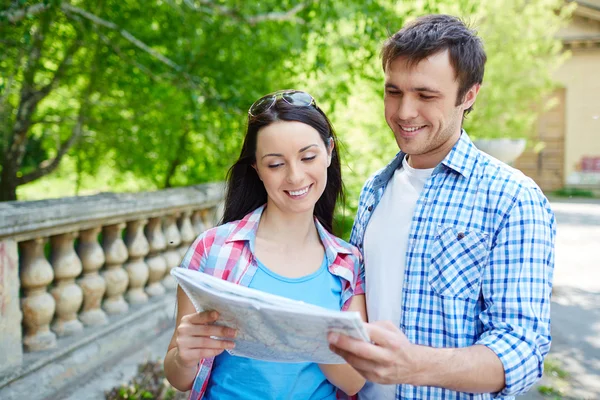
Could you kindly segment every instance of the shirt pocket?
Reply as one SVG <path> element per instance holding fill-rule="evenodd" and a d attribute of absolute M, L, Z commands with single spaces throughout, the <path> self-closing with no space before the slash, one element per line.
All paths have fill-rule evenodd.
<path fill-rule="evenodd" d="M 487 234 L 474 230 L 467 231 L 460 230 L 454 226 L 443 225 L 439 228 L 430 253 L 431 257 L 431 263 L 428 273 L 428 280 L 431 287 L 439 296 L 450 297 L 461 299 L 472 299 L 478 296 L 481 283 L 482 272 L 488 261 L 489 255 L 489 248 L 487 242 Z"/>

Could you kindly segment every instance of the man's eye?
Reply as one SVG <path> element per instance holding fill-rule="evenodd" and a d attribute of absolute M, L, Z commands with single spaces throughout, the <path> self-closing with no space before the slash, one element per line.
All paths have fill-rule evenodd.
<path fill-rule="evenodd" d="M 402 93 L 398 91 L 392 91 L 388 90 L 386 93 L 389 95 L 394 96 L 399 95 Z"/>
<path fill-rule="evenodd" d="M 430 100 L 435 98 L 435 96 L 429 96 L 421 94 L 420 97 L 425 100 Z"/>

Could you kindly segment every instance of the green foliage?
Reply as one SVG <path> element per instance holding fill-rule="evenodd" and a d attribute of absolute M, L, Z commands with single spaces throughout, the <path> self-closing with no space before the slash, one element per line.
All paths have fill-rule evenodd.
<path fill-rule="evenodd" d="M 563 369 L 561 365 L 558 361 L 551 358 L 547 358 L 544 363 L 544 371 L 547 375 L 561 379 L 569 379 L 569 373 Z"/>
<path fill-rule="evenodd" d="M 564 399 L 562 393 L 558 390 L 550 386 L 548 386 L 542 385 L 538 387 L 538 392 L 546 397 L 547 397 L 553 400 L 560 400 Z"/>
<path fill-rule="evenodd" d="M 105 394 L 106 400 L 141 400 L 145 399 L 166 400 L 180 400 L 187 399 L 186 394 L 175 390 L 168 382 L 165 377 L 162 362 L 158 361 L 157 362 L 149 361 L 138 366 L 138 372 L 134 378 L 128 383 L 112 389 Z"/>
<path fill-rule="evenodd" d="M 382 41 L 409 19 L 429 12 L 444 12 L 462 16 L 477 28 L 484 39 L 489 58 L 483 89 L 465 127 L 475 137 L 487 137 L 499 135 L 524 136 L 529 132 L 541 101 L 552 89 L 551 74 L 561 60 L 559 43 L 553 35 L 564 23 L 573 7 L 563 7 L 560 0 L 504 0 L 500 1 L 452 0 L 397 2 L 391 0 L 309 1 L 292 0 L 263 2 L 170 0 L 145 1 L 83 0 L 67 2 L 48 0 L 46 11 L 35 10 L 36 1 L 3 2 L 0 11 L 0 159 L 14 138 L 14 127 L 29 90 L 37 91 L 55 80 L 49 92 L 34 109 L 26 137 L 26 152 L 15 175 L 21 178 L 48 164 L 78 127 L 83 127 L 77 141 L 65 154 L 54 174 L 20 188 L 19 193 L 26 198 L 87 193 L 97 184 L 103 190 L 141 190 L 221 180 L 239 152 L 245 128 L 247 107 L 260 95 L 280 88 L 293 87 L 309 90 L 332 119 L 340 138 L 348 196 L 347 208 L 340 213 L 352 219 L 359 191 L 366 177 L 387 162 L 397 150 L 383 118 L 382 97 L 382 75 L 378 55 Z M 50 193 L 46 190 L 58 180 L 62 189 Z M 15 14 L 26 9 L 26 16 L 15 21 Z M 39 60 L 32 56 L 39 50 Z"/>

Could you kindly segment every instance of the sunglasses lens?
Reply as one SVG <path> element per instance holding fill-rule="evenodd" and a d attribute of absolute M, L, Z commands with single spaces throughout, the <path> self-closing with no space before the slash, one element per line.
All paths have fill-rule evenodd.
<path fill-rule="evenodd" d="M 258 100 L 252 105 L 250 109 L 250 113 L 254 116 L 256 116 L 262 113 L 271 107 L 274 102 L 276 96 L 272 95 L 268 95 Z"/>
<path fill-rule="evenodd" d="M 285 93 L 281 96 L 290 104 L 296 106 L 308 106 L 312 104 L 313 99 L 308 93 L 302 92 L 292 92 L 288 93 Z"/>

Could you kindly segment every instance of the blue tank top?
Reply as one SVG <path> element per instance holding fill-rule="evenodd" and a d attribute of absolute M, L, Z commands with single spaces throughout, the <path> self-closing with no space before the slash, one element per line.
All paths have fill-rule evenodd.
<path fill-rule="evenodd" d="M 316 363 L 282 363 L 258 360 L 230 355 L 229 353 L 223 352 L 215 358 L 210 378 L 204 398 L 209 400 L 248 399 L 264 400 L 303 399 L 320 399 L 335 400 L 335 388 L 327 379 Z M 340 278 L 330 274 L 326 257 L 318 270 L 311 274 L 300 278 L 289 278 L 276 274 L 257 260 L 258 268 L 249 286 L 251 288 L 339 311 L 342 307 L 341 300 L 342 285 Z"/>

